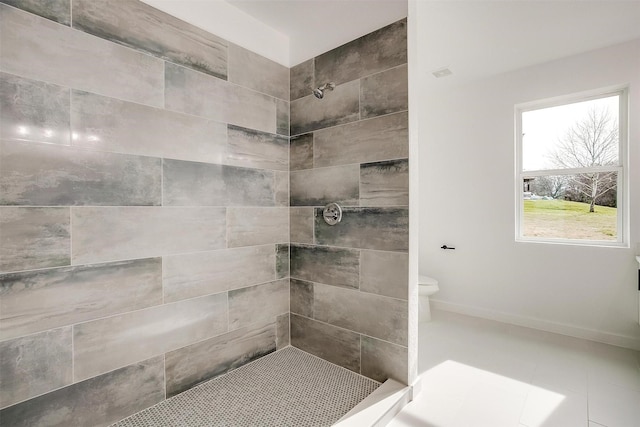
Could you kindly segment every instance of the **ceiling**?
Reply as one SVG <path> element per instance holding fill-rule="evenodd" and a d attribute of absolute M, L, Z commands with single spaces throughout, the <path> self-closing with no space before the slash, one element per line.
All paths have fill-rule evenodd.
<path fill-rule="evenodd" d="M 433 84 L 450 85 L 509 71 L 640 38 L 640 1 L 521 1 L 423 1 L 419 0 L 418 17 L 418 44 L 419 48 L 418 63 L 420 71 L 425 71 Z M 448 67 L 454 75 L 436 80 L 430 73 L 443 67 Z"/>
<path fill-rule="evenodd" d="M 403 18 L 407 16 L 407 0 L 227 0 L 227 2 L 289 37 L 290 62 L 292 66 L 325 52 Z"/>

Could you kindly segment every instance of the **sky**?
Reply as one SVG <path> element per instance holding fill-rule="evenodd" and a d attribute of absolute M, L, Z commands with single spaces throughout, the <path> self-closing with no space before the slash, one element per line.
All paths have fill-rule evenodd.
<path fill-rule="evenodd" d="M 563 137 L 567 130 L 575 123 L 583 119 L 591 107 L 608 109 L 613 118 L 617 118 L 619 113 L 619 95 L 607 97 L 558 106 L 523 112 L 522 117 L 523 147 L 522 145 L 523 171 L 551 169 L 555 167 L 548 158 L 558 140 Z"/>

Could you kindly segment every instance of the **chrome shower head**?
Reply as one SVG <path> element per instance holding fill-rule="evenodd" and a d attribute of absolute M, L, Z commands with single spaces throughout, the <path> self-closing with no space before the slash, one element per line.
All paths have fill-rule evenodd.
<path fill-rule="evenodd" d="M 321 86 L 317 88 L 313 89 L 312 93 L 316 98 L 321 99 L 324 97 L 324 91 L 328 89 L 329 90 L 333 90 L 335 87 L 335 83 L 331 82 L 327 83 L 326 83 Z"/>
<path fill-rule="evenodd" d="M 323 90 L 319 88 L 316 88 L 312 90 L 313 94 L 316 98 L 321 99 L 324 97 L 324 92 Z"/>

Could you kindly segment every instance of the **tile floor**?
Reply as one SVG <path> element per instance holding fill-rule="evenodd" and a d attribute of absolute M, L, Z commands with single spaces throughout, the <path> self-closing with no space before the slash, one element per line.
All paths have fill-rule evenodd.
<path fill-rule="evenodd" d="M 420 325 L 419 347 L 419 369 L 423 378 L 422 393 L 412 402 L 390 423 L 390 427 L 630 427 L 640 427 L 640 353 L 630 350 L 496 322 L 434 310 L 432 322 Z"/>
<path fill-rule="evenodd" d="M 116 423 L 113 427 L 149 427 L 153 426 L 172 427 L 231 427 L 294 427 L 307 426 L 326 427 L 333 424 L 378 387 L 379 383 L 316 357 L 294 347 L 287 347 L 202 384 Z"/>

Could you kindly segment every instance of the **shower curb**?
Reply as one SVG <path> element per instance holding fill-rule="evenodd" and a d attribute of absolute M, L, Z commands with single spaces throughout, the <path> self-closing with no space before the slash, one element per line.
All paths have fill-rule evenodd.
<path fill-rule="evenodd" d="M 387 425 L 402 409 L 406 405 L 411 401 L 412 391 L 412 387 L 403 384 L 391 379 L 387 379 L 384 383 L 335 423 L 332 427 L 361 427 L 365 426 L 376 427 L 382 427 Z"/>

